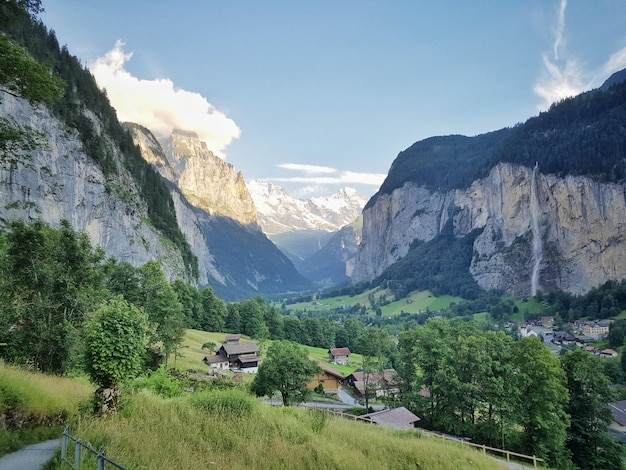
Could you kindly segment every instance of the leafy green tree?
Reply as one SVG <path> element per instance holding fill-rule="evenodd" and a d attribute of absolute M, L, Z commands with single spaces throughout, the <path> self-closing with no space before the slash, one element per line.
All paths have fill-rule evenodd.
<path fill-rule="evenodd" d="M 164 356 L 167 364 L 168 356 L 175 350 L 182 340 L 184 332 L 184 318 L 181 304 L 173 288 L 166 279 L 162 271 L 160 262 L 154 261 L 149 261 L 139 268 L 142 297 L 140 304 L 147 313 L 149 321 L 155 326 L 151 341 L 152 346 L 157 348 Z"/>
<path fill-rule="evenodd" d="M 547 459 L 551 465 L 557 465 L 570 460 L 564 451 L 566 438 L 566 430 L 569 425 L 569 417 L 565 411 L 569 399 L 566 384 L 566 377 L 557 357 L 535 337 L 525 337 L 513 344 L 512 365 L 516 369 L 515 386 L 519 393 L 519 399 L 516 410 L 516 421 L 523 429 L 520 441 L 520 450 L 525 453 Z"/>
<path fill-rule="evenodd" d="M 211 286 L 206 286 L 201 293 L 201 312 L 199 320 L 199 326 L 202 330 L 216 332 L 223 331 L 225 324 L 225 319 L 228 313 L 226 303 L 215 295 Z"/>
<path fill-rule="evenodd" d="M 567 386 L 569 393 L 569 402 L 565 410 L 571 416 L 571 424 L 567 431 L 567 439 L 566 444 L 571 453 L 573 463 L 580 469 L 599 470 L 622 469 L 622 451 L 621 446 L 606 430 L 611 421 L 611 414 L 607 404 L 613 399 L 610 389 L 610 382 L 602 371 L 601 359 L 593 356 L 579 348 L 561 357 L 561 362 L 567 378 Z"/>
<path fill-rule="evenodd" d="M 381 328 L 376 328 L 370 327 L 365 329 L 364 333 L 358 338 L 358 349 L 363 357 L 363 376 L 365 396 L 364 395 L 366 409 L 369 409 L 369 402 L 370 398 L 375 397 L 375 391 L 378 387 L 377 379 L 383 378 L 383 373 L 387 360 L 384 354 L 386 348 L 386 344 L 389 340 L 387 331 Z"/>
<path fill-rule="evenodd" d="M 77 354 L 73 354 L 78 344 L 85 315 L 104 298 L 100 265 L 103 255 L 101 250 L 92 248 L 87 235 L 76 233 L 67 221 L 61 221 L 61 229 L 53 229 L 41 221 L 28 223 L 18 220 L 9 223 L 6 238 L 6 252 L 0 259 L 0 334 L 6 339 L 7 347 L 1 348 L 0 353 L 13 362 L 29 364 L 43 371 L 57 373 L 65 372 Z"/>
<path fill-rule="evenodd" d="M 225 321 L 225 328 L 226 332 L 233 333 L 241 333 L 241 318 L 238 307 L 237 305 L 231 303 L 227 305 L 227 313 Z"/>
<path fill-rule="evenodd" d="M 147 338 L 147 316 L 139 309 L 118 296 L 101 305 L 87 323 L 86 328 L 85 355 L 86 368 L 93 382 L 99 385 L 100 389 L 96 393 L 96 407 L 101 413 L 105 410 L 117 411 L 119 393 L 107 393 L 103 390 L 115 388 L 123 381 L 134 377 L 141 371 Z"/>
<path fill-rule="evenodd" d="M 251 391 L 257 396 L 266 396 L 270 397 L 276 392 L 280 392 L 284 406 L 288 406 L 303 401 L 307 395 L 308 391 L 306 387 L 319 369 L 317 365 L 309 359 L 306 351 L 294 342 L 282 340 L 273 342 L 267 352 L 251 385 Z"/>

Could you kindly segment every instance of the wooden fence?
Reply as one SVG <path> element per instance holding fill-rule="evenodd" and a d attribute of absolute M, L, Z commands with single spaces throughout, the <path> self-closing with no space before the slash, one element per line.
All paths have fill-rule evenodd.
<path fill-rule="evenodd" d="M 496 453 L 506 457 L 507 462 L 510 462 L 512 457 L 525 460 L 531 462 L 534 469 L 538 469 L 538 464 L 544 461 L 543 459 L 536 457 L 484 445 L 473 443 L 461 438 L 457 438 L 419 428 L 415 429 L 427 435 L 455 442 L 482 450 L 484 454 L 485 452 Z M 373 421 L 363 417 L 345 413 L 330 409 L 315 408 L 315 410 L 329 413 L 336 416 L 356 421 L 360 421 L 373 424 Z"/>

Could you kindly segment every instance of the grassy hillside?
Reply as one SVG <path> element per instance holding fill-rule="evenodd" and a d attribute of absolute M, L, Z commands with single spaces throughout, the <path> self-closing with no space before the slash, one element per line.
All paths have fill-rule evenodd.
<path fill-rule="evenodd" d="M 188 329 L 185 334 L 183 345 L 178 351 L 178 356 L 176 360 L 176 368 L 180 370 L 195 369 L 199 372 L 205 372 L 208 368 L 201 360 L 206 356 L 213 353 L 201 348 L 205 342 L 211 342 L 215 343 L 217 348 L 223 342 L 225 333 L 206 332 L 192 329 Z M 308 346 L 300 346 L 308 351 L 310 357 L 327 364 L 340 371 L 343 375 L 348 375 L 362 365 L 362 356 L 358 354 L 352 354 L 350 357 L 350 364 L 345 366 L 331 364 L 328 360 L 328 356 L 327 349 Z M 261 341 L 255 341 L 260 347 L 262 358 L 264 352 L 271 343 L 271 340 Z M 242 336 L 242 341 L 254 341 L 246 336 Z"/>
<path fill-rule="evenodd" d="M 396 431 L 301 409 L 271 407 L 260 403 L 243 391 L 232 390 L 192 395 L 166 400 L 145 392 L 134 395 L 123 413 L 105 420 L 84 419 L 71 431 L 96 447 L 106 450 L 107 455 L 129 468 L 149 468 L 153 470 L 178 468 L 193 469 L 219 468 L 260 469 L 300 468 L 315 469 L 352 469 L 357 468 L 380 469 L 394 468 L 453 469 L 465 468 L 480 469 L 506 468 L 482 453 L 421 435 L 414 431 Z"/>
<path fill-rule="evenodd" d="M 87 403 L 93 394 L 94 388 L 86 379 L 69 379 L 26 371 L 19 368 L 7 365 L 0 359 L 0 414 L 9 427 L 21 426 L 21 429 L 8 431 L 0 426 L 0 455 L 16 450 L 28 444 L 60 436 L 65 421 L 77 415 L 80 405 Z"/>
<path fill-rule="evenodd" d="M 288 310 L 293 311 L 325 312 L 338 309 L 352 307 L 358 304 L 367 308 L 368 314 L 373 316 L 376 312 L 371 307 L 369 299 L 371 295 L 377 303 L 382 296 L 392 300 L 393 295 L 389 289 L 374 288 L 355 295 L 345 295 L 319 299 L 291 304 L 287 306 Z M 402 313 L 418 313 L 428 311 L 437 311 L 446 308 L 453 302 L 459 303 L 463 301 L 462 298 L 448 295 L 434 296 L 430 291 L 412 291 L 405 298 L 380 306 L 384 317 L 390 317 L 396 316 Z"/>

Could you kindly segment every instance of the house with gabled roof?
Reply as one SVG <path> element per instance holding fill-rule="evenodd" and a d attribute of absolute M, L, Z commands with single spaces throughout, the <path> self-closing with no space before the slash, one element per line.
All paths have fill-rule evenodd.
<path fill-rule="evenodd" d="M 217 354 L 210 356 L 205 356 L 203 360 L 212 370 L 219 369 L 240 369 L 246 372 L 257 372 L 260 359 L 258 356 L 259 349 L 255 342 L 240 342 L 241 335 L 226 335 L 224 343 L 214 352 Z"/>
<path fill-rule="evenodd" d="M 345 378 L 343 374 L 339 371 L 326 364 L 319 362 L 320 372 L 316 373 L 312 380 L 306 387 L 310 389 L 315 389 L 321 384 L 326 394 L 337 395 L 341 386 L 342 382 Z"/>
<path fill-rule="evenodd" d="M 328 356 L 330 361 L 335 364 L 340 365 L 348 365 L 349 357 L 351 353 L 350 349 L 346 347 L 341 348 L 332 348 L 328 350 Z"/>
<path fill-rule="evenodd" d="M 375 394 L 376 397 L 391 396 L 396 396 L 399 392 L 396 379 L 397 374 L 394 369 L 386 369 L 382 371 L 375 371 L 367 373 L 362 369 L 358 369 L 346 378 L 346 382 L 355 389 L 358 394 L 364 397 L 367 389 L 370 395 Z"/>
<path fill-rule="evenodd" d="M 412 429 L 416 426 L 413 424 L 421 419 L 404 407 L 400 407 L 398 408 L 388 409 L 363 415 L 359 418 L 380 425 L 397 429 Z"/>

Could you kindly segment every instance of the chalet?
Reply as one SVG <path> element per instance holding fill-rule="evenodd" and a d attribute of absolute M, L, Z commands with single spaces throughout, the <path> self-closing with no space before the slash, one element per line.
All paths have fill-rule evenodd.
<path fill-rule="evenodd" d="M 229 361 L 230 367 L 237 367 L 237 361 L 240 355 L 255 355 L 260 351 L 255 342 L 240 342 L 238 340 L 235 342 L 226 342 L 218 349 L 217 354 L 223 356 Z"/>
<path fill-rule="evenodd" d="M 257 372 L 259 359 L 257 355 L 259 351 L 258 346 L 253 342 L 240 342 L 241 335 L 226 335 L 225 340 L 221 347 L 215 351 L 215 355 L 204 357 L 203 361 L 213 370 L 241 369 L 247 372 Z"/>
<path fill-rule="evenodd" d="M 340 365 L 344 365 L 348 364 L 349 357 L 352 352 L 346 346 L 342 348 L 333 348 L 328 350 L 328 355 L 329 359 L 332 363 Z"/>
<path fill-rule="evenodd" d="M 235 362 L 238 369 L 246 373 L 258 373 L 258 365 L 260 358 L 255 354 L 239 354 Z"/>
<path fill-rule="evenodd" d="M 310 389 L 314 389 L 321 384 L 326 394 L 337 395 L 341 386 L 342 382 L 345 378 L 343 374 L 337 370 L 323 363 L 317 363 L 321 370 L 321 371 L 316 374 L 307 386 Z"/>
<path fill-rule="evenodd" d="M 609 408 L 611 412 L 612 416 L 612 422 L 609 427 L 614 430 L 621 432 L 626 432 L 626 401 L 620 401 L 618 402 L 609 403 Z"/>
<path fill-rule="evenodd" d="M 599 356 L 602 358 L 613 358 L 618 356 L 618 353 L 615 351 L 611 349 L 605 349 L 600 351 Z"/>
<path fill-rule="evenodd" d="M 558 344 L 564 345 L 575 344 L 577 341 L 576 337 L 571 334 L 564 331 L 558 331 L 554 332 L 552 342 Z"/>
<path fill-rule="evenodd" d="M 622 401 L 607 404 L 612 415 L 612 420 L 608 427 L 608 432 L 619 442 L 626 445 L 626 401 Z"/>
<path fill-rule="evenodd" d="M 367 389 L 377 397 L 388 396 L 394 396 L 398 394 L 399 390 L 396 384 L 396 371 L 393 369 L 385 369 L 382 373 L 378 371 L 367 374 L 360 368 L 346 378 L 346 382 L 355 389 L 360 396 L 365 396 Z"/>
<path fill-rule="evenodd" d="M 360 418 L 371 422 L 377 424 L 398 429 L 414 429 L 414 423 L 421 419 L 404 407 L 398 407 L 400 408 L 389 409 L 363 415 Z"/>
<path fill-rule="evenodd" d="M 204 356 L 203 362 L 208 365 L 211 370 L 229 370 L 229 362 L 224 356 L 217 354 L 210 356 Z"/>

